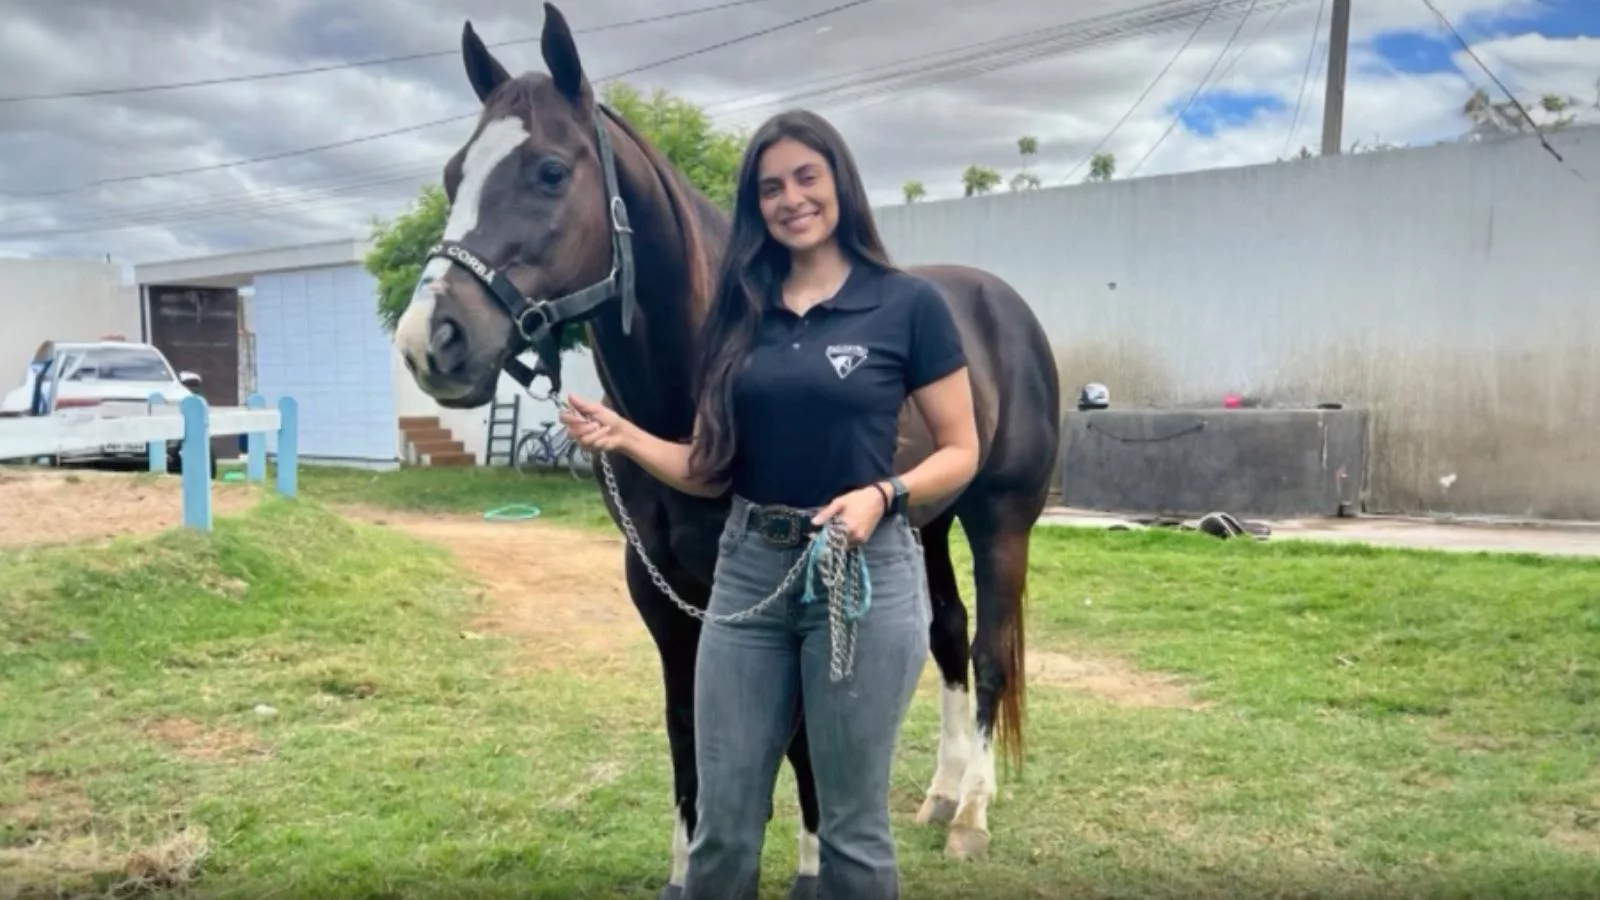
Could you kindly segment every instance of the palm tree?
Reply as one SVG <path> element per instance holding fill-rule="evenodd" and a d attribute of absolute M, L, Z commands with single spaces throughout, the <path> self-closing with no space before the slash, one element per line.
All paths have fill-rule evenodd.
<path fill-rule="evenodd" d="M 965 197 L 986 194 L 993 190 L 1002 180 L 999 172 L 990 167 L 974 164 L 968 166 L 961 176 Z"/>

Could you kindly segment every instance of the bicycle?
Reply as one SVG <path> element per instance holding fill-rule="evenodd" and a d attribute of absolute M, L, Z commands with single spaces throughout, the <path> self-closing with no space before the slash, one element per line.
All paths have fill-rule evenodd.
<path fill-rule="evenodd" d="M 520 437 L 514 451 L 513 464 L 519 472 L 526 474 L 537 468 L 551 468 L 563 464 L 576 479 L 592 478 L 594 473 L 593 461 L 589 453 L 569 435 L 564 427 L 553 421 L 542 421 L 540 431 L 529 431 Z"/>

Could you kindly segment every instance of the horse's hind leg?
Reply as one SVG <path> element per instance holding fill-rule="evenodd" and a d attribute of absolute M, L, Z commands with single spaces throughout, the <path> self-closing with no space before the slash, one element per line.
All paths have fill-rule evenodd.
<path fill-rule="evenodd" d="M 988 808 L 996 793 L 995 754 L 997 736 L 1010 752 L 1020 755 L 1024 680 L 1024 637 L 1022 601 L 1025 588 L 1032 518 L 997 498 L 977 515 L 963 511 L 962 525 L 972 551 L 976 597 L 977 624 L 972 645 L 976 683 L 976 743 L 960 782 L 958 803 L 946 844 L 946 855 L 967 860 L 985 853 L 989 844 Z"/>
<path fill-rule="evenodd" d="M 930 630 L 930 648 L 940 674 L 940 727 L 936 769 L 916 819 L 919 825 L 944 825 L 952 820 L 959 804 L 961 783 L 972 750 L 974 721 L 972 716 L 969 683 L 969 647 L 966 610 L 961 600 L 949 549 L 949 536 L 954 514 L 945 514 L 921 530 L 929 589 L 933 609 Z"/>

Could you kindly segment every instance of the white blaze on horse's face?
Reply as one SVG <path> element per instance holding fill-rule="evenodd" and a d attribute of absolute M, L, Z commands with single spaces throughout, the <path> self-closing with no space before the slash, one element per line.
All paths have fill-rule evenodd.
<path fill-rule="evenodd" d="M 520 117 L 508 116 L 488 123 L 467 150 L 462 163 L 462 174 L 442 237 L 446 240 L 462 241 L 477 228 L 486 184 L 491 174 L 530 137 Z M 401 353 L 411 359 L 421 372 L 435 326 L 433 321 L 437 295 L 444 287 L 443 277 L 451 265 L 447 259 L 435 258 L 427 263 L 406 309 L 396 325 L 395 342 Z"/>

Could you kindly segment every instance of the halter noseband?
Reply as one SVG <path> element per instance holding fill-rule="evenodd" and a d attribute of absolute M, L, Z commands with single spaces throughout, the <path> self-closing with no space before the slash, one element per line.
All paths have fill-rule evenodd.
<path fill-rule="evenodd" d="M 441 241 L 430 248 L 423 262 L 442 257 L 472 275 L 510 313 L 519 334 L 538 355 L 538 367 L 531 369 L 512 355 L 504 364 L 504 370 L 527 389 L 540 373 L 550 381 L 552 397 L 560 391 L 560 328 L 593 317 L 598 309 L 613 299 L 620 299 L 623 334 L 629 334 L 637 303 L 635 292 L 633 251 L 627 207 L 621 196 L 613 151 L 604 118 L 611 111 L 598 102 L 594 108 L 598 149 L 608 203 L 612 249 L 612 270 L 604 280 L 554 300 L 533 300 L 522 295 L 507 277 L 460 241 Z"/>

